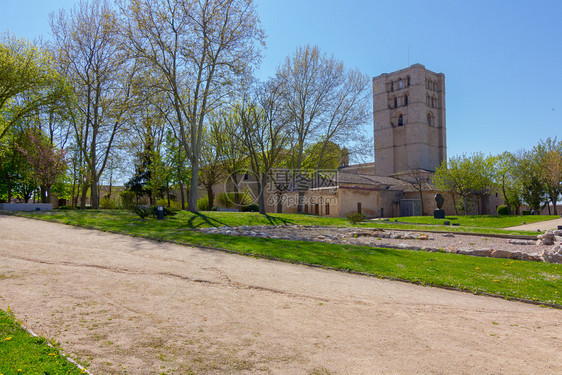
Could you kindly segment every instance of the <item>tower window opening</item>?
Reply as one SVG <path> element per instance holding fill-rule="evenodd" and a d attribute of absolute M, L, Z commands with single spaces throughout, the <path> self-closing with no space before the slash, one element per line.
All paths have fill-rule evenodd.
<path fill-rule="evenodd" d="M 401 79 L 399 79 L 398 84 L 399 89 L 402 89 L 403 87 L 403 80 Z"/>
<path fill-rule="evenodd" d="M 433 126 L 433 116 L 431 112 L 430 111 L 427 115 L 427 121 L 429 126 Z"/>
<path fill-rule="evenodd" d="M 403 116 L 401 113 L 398 117 L 398 126 L 403 126 Z"/>
<path fill-rule="evenodd" d="M 396 104 L 398 104 L 397 101 L 397 97 L 394 97 L 393 100 L 393 104 L 395 109 L 398 105 Z"/>
<path fill-rule="evenodd" d="M 394 91 L 394 84 L 395 83 L 391 82 L 390 87 L 391 91 Z"/>
<path fill-rule="evenodd" d="M 411 81 L 410 80 L 410 76 L 408 76 L 407 79 L 407 85 L 409 88 Z"/>
<path fill-rule="evenodd" d="M 403 104 L 404 106 L 408 106 L 408 96 L 406 93 L 403 98 Z"/>

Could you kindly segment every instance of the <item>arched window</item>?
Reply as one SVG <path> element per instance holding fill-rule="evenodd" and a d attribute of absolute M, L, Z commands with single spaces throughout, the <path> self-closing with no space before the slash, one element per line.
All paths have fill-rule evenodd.
<path fill-rule="evenodd" d="M 393 101 L 394 108 L 396 108 L 398 105 L 397 101 L 397 97 L 395 97 L 394 96 Z"/>
<path fill-rule="evenodd" d="M 394 91 L 394 83 L 392 82 L 391 81 L 390 86 L 391 91 Z"/>
<path fill-rule="evenodd" d="M 404 106 L 408 106 L 408 95 L 406 94 L 404 94 L 403 99 L 403 104 Z"/>
<path fill-rule="evenodd" d="M 429 94 L 426 94 L 426 105 L 429 106 L 430 106 L 430 98 Z"/>
<path fill-rule="evenodd" d="M 428 112 L 427 117 L 427 121 L 429 126 L 433 126 L 434 124 L 433 118 L 433 114 L 430 112 Z"/>
<path fill-rule="evenodd" d="M 399 114 L 398 119 L 398 126 L 403 126 L 404 124 L 403 119 L 403 115 L 401 114 Z"/>
<path fill-rule="evenodd" d="M 401 89 L 403 88 L 403 80 L 401 79 L 399 79 L 398 84 L 398 88 Z"/>
<path fill-rule="evenodd" d="M 437 101 L 435 95 L 433 95 L 431 100 L 432 104 L 431 106 L 434 108 L 437 108 Z"/>
<path fill-rule="evenodd" d="M 410 78 L 410 76 L 407 76 L 407 86 L 409 87 L 411 83 Z"/>

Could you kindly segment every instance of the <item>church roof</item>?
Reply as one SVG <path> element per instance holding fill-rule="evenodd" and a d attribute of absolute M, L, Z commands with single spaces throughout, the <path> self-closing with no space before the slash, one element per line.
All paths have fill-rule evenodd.
<path fill-rule="evenodd" d="M 352 173 L 346 173 L 341 170 L 338 174 L 338 184 L 340 185 L 344 184 L 345 185 L 351 184 L 360 185 L 367 185 L 371 187 L 376 187 L 386 189 L 399 190 L 403 190 L 407 189 L 411 185 L 406 182 L 390 177 L 377 176 Z"/>

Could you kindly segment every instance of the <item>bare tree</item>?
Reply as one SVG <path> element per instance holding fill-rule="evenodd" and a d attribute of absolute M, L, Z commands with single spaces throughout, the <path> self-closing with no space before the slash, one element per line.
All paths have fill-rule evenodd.
<path fill-rule="evenodd" d="M 359 127 L 367 122 L 370 115 L 370 91 L 369 78 L 356 71 L 347 71 L 342 62 L 331 56 L 322 53 L 318 46 L 307 46 L 297 48 L 293 55 L 287 57 L 284 63 L 278 68 L 277 77 L 283 84 L 283 88 L 286 92 L 286 109 L 291 120 L 292 148 L 292 157 L 291 166 L 296 170 L 300 170 L 303 166 L 306 148 L 317 142 L 322 142 L 320 161 L 330 142 L 346 142 L 360 134 Z M 299 199 L 298 211 L 302 212 L 302 199 Z"/>
<path fill-rule="evenodd" d="M 259 47 L 263 44 L 264 35 L 253 2 L 249 0 L 133 0 L 128 3 L 120 3 L 128 23 L 125 30 L 131 51 L 146 64 L 158 71 L 162 78 L 161 90 L 166 93 L 167 99 L 173 111 L 168 121 L 174 126 L 192 166 L 191 186 L 188 204 L 189 211 L 197 211 L 196 203 L 201 145 L 203 141 L 203 130 L 207 114 L 221 105 L 223 98 L 230 92 L 233 79 L 250 74 L 252 64 L 260 59 Z"/>
<path fill-rule="evenodd" d="M 91 190 L 91 206 L 95 208 L 99 207 L 99 193 L 98 184 L 110 157 L 112 148 L 116 142 L 126 118 L 127 105 L 131 95 L 131 82 L 136 69 L 124 56 L 121 49 L 123 43 L 119 35 L 118 17 L 106 1 L 96 2 L 82 1 L 67 14 L 63 10 L 57 15 L 51 14 L 50 22 L 54 38 L 53 45 L 59 69 L 66 75 L 73 87 L 76 99 L 75 104 L 75 113 L 71 120 L 74 128 L 75 140 L 80 160 L 84 166 L 81 206 L 84 208 L 88 186 Z"/>
<path fill-rule="evenodd" d="M 271 80 L 259 86 L 253 97 L 248 95 L 241 104 L 237 106 L 236 110 L 239 117 L 243 149 L 248 156 L 251 169 L 257 179 L 259 213 L 265 214 L 264 188 L 268 184 L 270 171 L 279 164 L 283 149 L 287 142 L 289 134 L 288 123 L 282 107 L 284 93 L 281 84 L 276 80 Z"/>

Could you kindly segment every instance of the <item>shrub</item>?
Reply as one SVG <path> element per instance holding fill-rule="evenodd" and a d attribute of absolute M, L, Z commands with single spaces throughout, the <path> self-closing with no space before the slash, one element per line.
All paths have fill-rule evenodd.
<path fill-rule="evenodd" d="M 227 208 L 231 208 L 236 206 L 236 194 L 233 192 L 226 193 L 225 192 L 218 194 L 216 201 L 222 207 Z M 250 205 L 252 201 L 250 194 L 245 191 L 238 193 L 239 199 L 239 205 L 242 206 Z"/>
<path fill-rule="evenodd" d="M 364 214 L 360 213 L 351 213 L 346 216 L 347 218 L 352 224 L 356 224 L 360 222 L 363 222 L 365 219 L 366 218 Z"/>
<path fill-rule="evenodd" d="M 197 209 L 201 211 L 210 211 L 211 209 L 211 207 L 209 205 L 209 201 L 207 196 L 200 198 L 197 202 Z"/>
<path fill-rule="evenodd" d="M 497 209 L 497 213 L 500 215 L 509 215 L 509 210 L 507 205 L 499 205 Z"/>
<path fill-rule="evenodd" d="M 242 206 L 241 209 L 242 212 L 259 212 L 259 205 L 257 204 L 249 204 L 251 205 Z"/>
<path fill-rule="evenodd" d="M 174 216 L 178 213 L 177 212 L 163 205 L 164 217 L 169 216 Z M 150 209 L 150 215 L 155 218 L 159 217 L 158 216 L 158 206 L 150 206 L 149 211 Z"/>
<path fill-rule="evenodd" d="M 135 205 L 132 209 L 141 219 L 145 219 L 151 212 L 150 207 L 148 206 L 139 205 Z"/>
<path fill-rule="evenodd" d="M 121 204 L 124 209 L 132 209 L 134 208 L 134 204 L 135 196 L 134 192 L 128 190 L 124 190 L 119 193 L 121 200 Z"/>
<path fill-rule="evenodd" d="M 522 215 L 531 215 L 531 210 L 523 210 L 522 213 Z"/>
<path fill-rule="evenodd" d="M 172 199 L 170 199 L 170 204 L 169 208 L 175 211 L 177 211 L 181 210 L 181 203 Z M 160 206 L 168 207 L 168 201 L 166 198 L 162 198 L 157 200 L 156 204 Z"/>
<path fill-rule="evenodd" d="M 102 198 L 100 202 L 100 208 L 105 209 L 116 209 L 117 205 L 117 202 L 114 200 L 110 198 Z"/>

